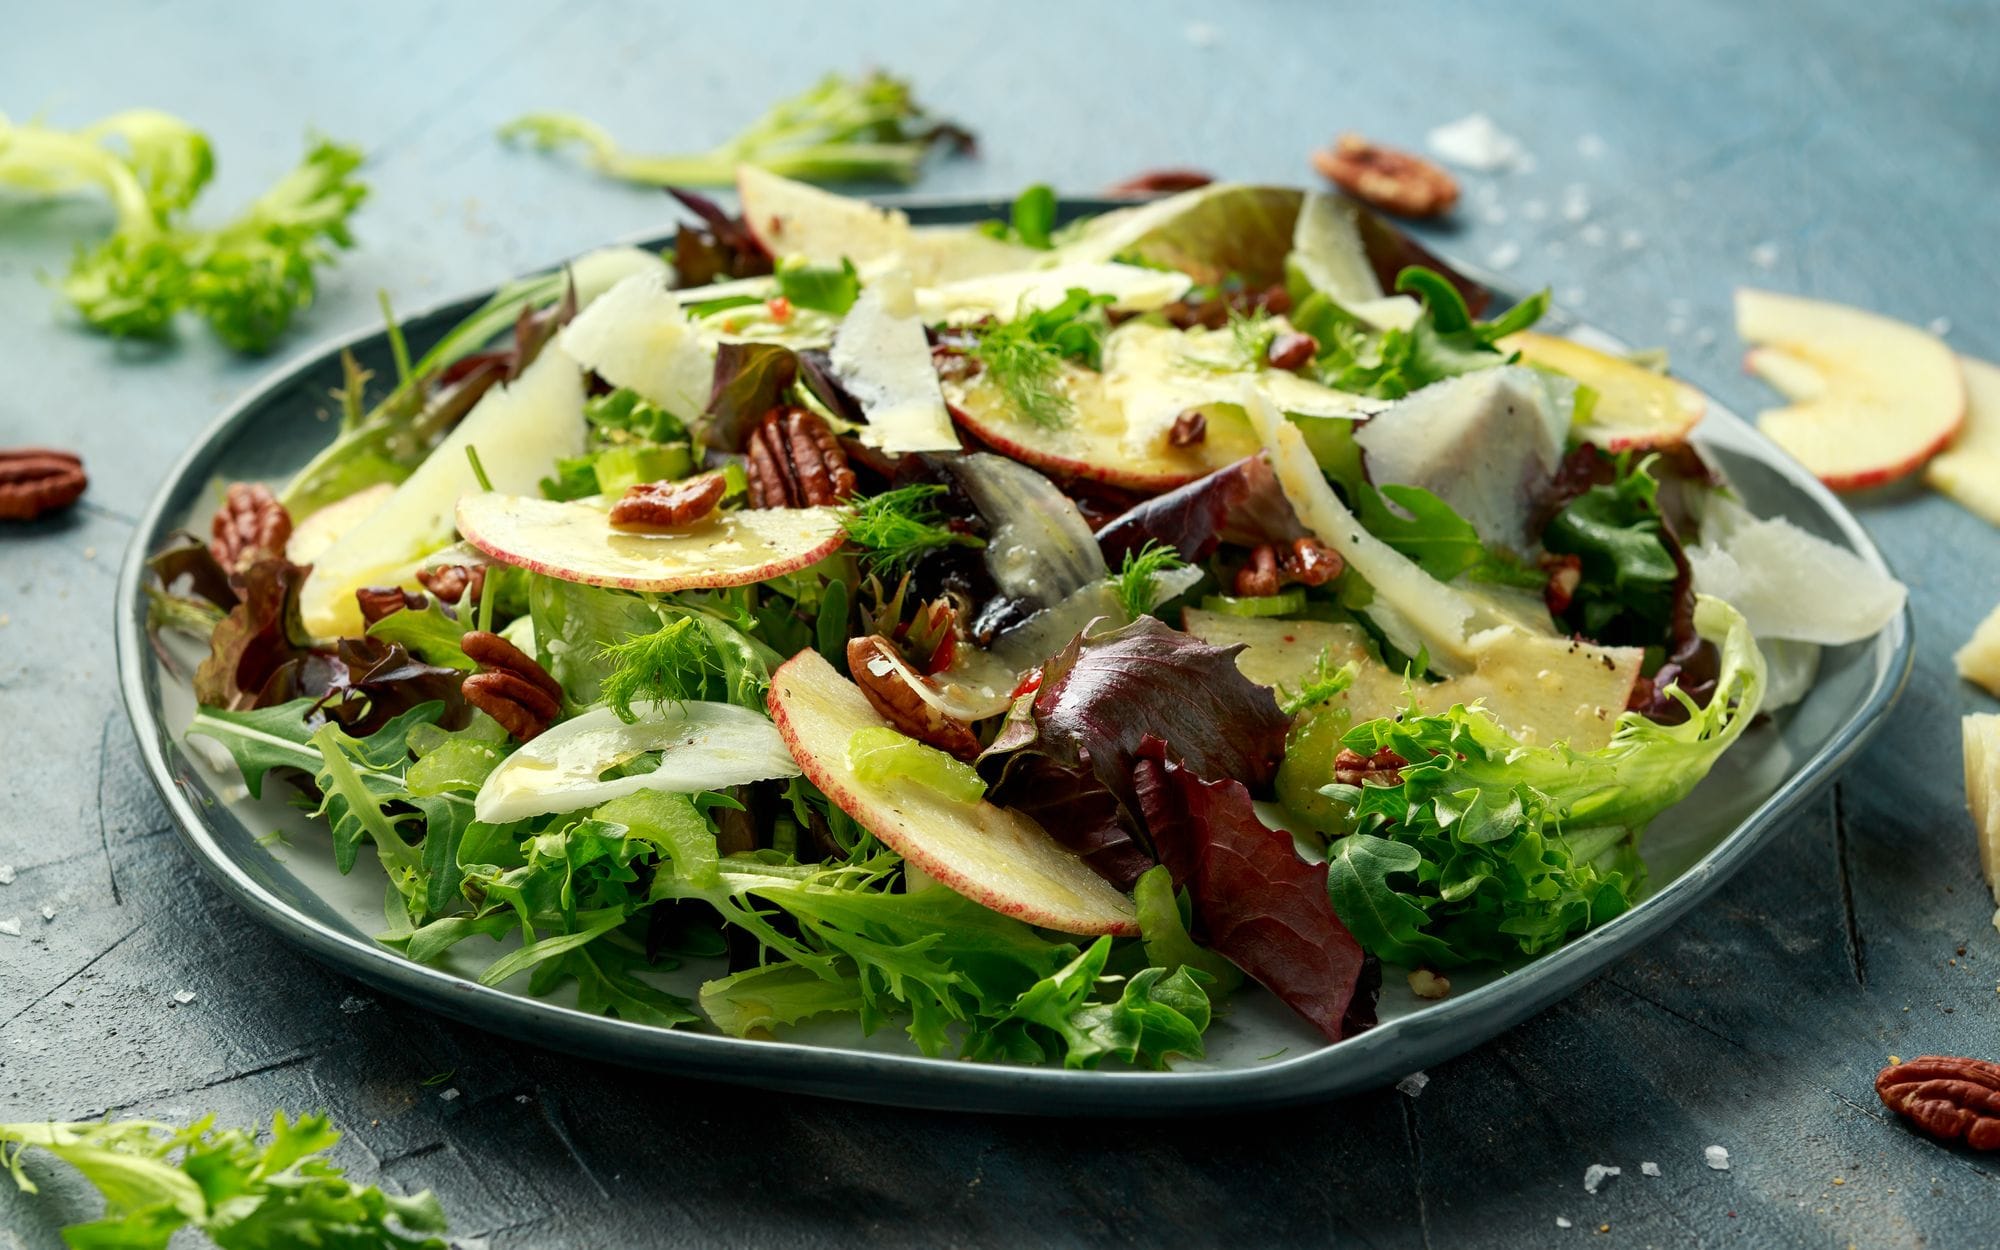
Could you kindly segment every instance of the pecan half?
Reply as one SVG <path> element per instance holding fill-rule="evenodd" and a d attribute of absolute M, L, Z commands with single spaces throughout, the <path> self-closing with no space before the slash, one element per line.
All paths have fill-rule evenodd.
<path fill-rule="evenodd" d="M 0 449 L 0 520 L 31 520 L 46 513 L 69 507 L 84 493 L 88 483 L 80 458 L 72 453 L 42 448 Z"/>
<path fill-rule="evenodd" d="M 1131 197 L 1181 192 L 1196 189 L 1211 184 L 1214 180 L 1213 176 L 1203 171 L 1187 168 L 1157 168 L 1143 171 L 1106 188 L 1105 194 L 1114 197 Z"/>
<path fill-rule="evenodd" d="M 1198 445 L 1205 441 L 1207 423 L 1205 414 L 1198 409 L 1188 409 L 1177 415 L 1168 433 L 1168 441 L 1171 446 L 1184 449 Z"/>
<path fill-rule="evenodd" d="M 1390 786 L 1402 784 L 1402 770 L 1409 762 L 1386 746 L 1366 757 L 1350 749 L 1344 748 L 1336 755 L 1333 765 L 1334 780 L 1341 784 L 1359 786 L 1371 784 Z"/>
<path fill-rule="evenodd" d="M 1884 1068 L 1876 1080 L 1876 1091 L 1884 1104 L 1939 1141 L 1961 1141 L 1974 1150 L 2000 1150 L 2000 1064 L 1962 1057 L 1923 1056 Z"/>
<path fill-rule="evenodd" d="M 472 600 L 477 601 L 482 594 L 486 572 L 485 565 L 460 565 L 437 566 L 418 570 L 415 576 L 419 582 L 445 605 L 455 605 L 464 601 L 469 593 Z"/>
<path fill-rule="evenodd" d="M 683 528 L 709 518 L 727 490 L 723 474 L 712 473 L 684 481 L 658 481 L 631 486 L 610 511 L 610 523 L 614 528 L 647 531 Z"/>
<path fill-rule="evenodd" d="M 1266 362 L 1273 368 L 1288 371 L 1295 371 L 1311 363 L 1319 353 L 1319 343 L 1312 335 L 1296 331 L 1275 334 L 1266 352 Z"/>
<path fill-rule="evenodd" d="M 768 413 L 752 431 L 748 445 L 748 469 L 750 505 L 759 508 L 824 506 L 845 500 L 855 491 L 855 475 L 838 440 L 824 420 L 801 407 L 783 407 Z"/>
<path fill-rule="evenodd" d="M 846 654 L 852 678 L 876 711 L 902 733 L 967 761 L 980 754 L 980 743 L 966 722 L 948 714 L 927 696 L 935 693 L 935 683 L 914 670 L 902 657 L 894 643 L 878 634 L 849 640 Z"/>
<path fill-rule="evenodd" d="M 1559 616 L 1568 610 L 1581 581 L 1581 558 L 1573 554 L 1555 555 L 1544 555 L 1539 563 L 1549 576 L 1542 596 L 1551 615 Z"/>
<path fill-rule="evenodd" d="M 282 556 L 293 529 L 290 515 L 268 486 L 261 483 L 235 482 L 228 487 L 222 504 L 212 518 L 210 548 L 218 564 L 231 573 L 240 572 L 259 560 Z"/>
<path fill-rule="evenodd" d="M 1442 215 L 1454 206 L 1460 193 L 1456 182 L 1441 166 L 1408 152 L 1376 144 L 1354 133 L 1343 133 L 1332 148 L 1322 148 L 1312 153 L 1311 162 L 1317 171 L 1356 199 L 1386 212 L 1406 217 L 1421 218 Z"/>
<path fill-rule="evenodd" d="M 1249 558 L 1236 575 L 1233 592 L 1239 597 L 1259 597 L 1275 595 L 1286 585 L 1297 584 L 1321 586 L 1337 578 L 1344 569 L 1344 561 L 1337 551 L 1310 537 L 1299 537 L 1283 548 L 1270 544 L 1261 544 L 1251 550 Z"/>
<path fill-rule="evenodd" d="M 475 630 L 464 634 L 460 644 L 467 657 L 479 665 L 481 671 L 465 679 L 461 688 L 467 701 L 488 714 L 517 739 L 525 742 L 545 731 L 561 711 L 562 688 L 538 662 L 495 633 Z"/>
<path fill-rule="evenodd" d="M 403 610 L 422 610 L 429 603 L 425 595 L 392 587 L 359 587 L 354 593 L 361 616 L 369 627 L 390 615 Z"/>

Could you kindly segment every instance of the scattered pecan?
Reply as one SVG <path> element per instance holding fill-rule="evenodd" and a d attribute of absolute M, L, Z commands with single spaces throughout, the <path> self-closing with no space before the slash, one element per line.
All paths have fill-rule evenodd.
<path fill-rule="evenodd" d="M 1311 363 L 1319 353 L 1319 342 L 1311 335 L 1296 330 L 1275 335 L 1266 351 L 1266 362 L 1273 368 L 1288 371 L 1295 371 Z"/>
<path fill-rule="evenodd" d="M 455 605 L 465 601 L 469 592 L 471 600 L 477 601 L 482 594 L 486 572 L 485 566 L 456 564 L 438 566 L 417 570 L 416 579 L 444 604 Z"/>
<path fill-rule="evenodd" d="M 80 458 L 72 453 L 42 448 L 0 449 L 0 520 L 30 520 L 49 512 L 69 507 L 84 493 L 88 482 Z"/>
<path fill-rule="evenodd" d="M 1159 310 L 1160 316 L 1179 329 L 1201 328 L 1220 329 L 1228 324 L 1232 312 L 1242 316 L 1264 313 L 1283 315 L 1291 310 L 1290 296 L 1281 283 L 1259 289 L 1226 289 L 1210 294 L 1200 294 L 1168 304 Z"/>
<path fill-rule="evenodd" d="M 282 556 L 293 529 L 289 513 L 267 486 L 261 483 L 234 482 L 227 489 L 224 501 L 212 518 L 210 548 L 216 560 L 227 572 L 238 573 L 260 560 Z"/>
<path fill-rule="evenodd" d="M 894 643 L 878 634 L 849 640 L 846 654 L 852 677 L 874 709 L 902 733 L 967 761 L 979 755 L 980 743 L 966 722 L 949 715 L 924 696 L 935 689 L 931 680 L 915 671 L 902 657 Z"/>
<path fill-rule="evenodd" d="M 1395 215 L 1417 218 L 1439 216 L 1452 209 L 1460 192 L 1453 177 L 1435 163 L 1407 152 L 1379 145 L 1351 132 L 1340 135 L 1334 147 L 1315 150 L 1310 160 L 1317 171 L 1349 194 L 1367 204 Z"/>
<path fill-rule="evenodd" d="M 1350 749 L 1344 748 L 1337 754 L 1333 763 L 1333 779 L 1340 784 L 1359 786 L 1371 784 L 1390 786 L 1402 784 L 1402 770 L 1409 762 L 1394 751 L 1385 747 L 1368 756 L 1364 756 Z"/>
<path fill-rule="evenodd" d="M 1175 448 L 1189 448 L 1200 444 L 1206 439 L 1206 415 L 1198 409 L 1189 409 L 1180 413 L 1175 419 L 1168 433 L 1168 443 Z"/>
<path fill-rule="evenodd" d="M 1408 973 L 1407 981 L 1413 995 L 1419 999 L 1432 1000 L 1442 1000 L 1451 993 L 1451 981 L 1446 977 L 1429 968 L 1418 968 Z"/>
<path fill-rule="evenodd" d="M 1115 197 L 1131 197 L 1181 192 L 1195 189 L 1212 184 L 1214 177 L 1206 172 L 1189 168 L 1160 168 L 1146 170 L 1112 185 L 1106 189 L 1105 195 Z"/>
<path fill-rule="evenodd" d="M 610 511 L 610 524 L 616 529 L 661 530 L 686 527 L 704 519 L 714 512 L 726 490 L 725 477 L 718 472 L 683 481 L 658 481 L 631 486 Z"/>
<path fill-rule="evenodd" d="M 1552 615 L 1559 616 L 1566 612 L 1573 602 L 1575 593 L 1581 582 L 1581 559 L 1574 554 L 1554 555 L 1542 556 L 1541 567 L 1549 574 L 1543 595 L 1546 606 Z"/>
<path fill-rule="evenodd" d="M 824 420 L 800 407 L 782 407 L 769 412 L 754 428 L 748 441 L 748 476 L 751 507 L 765 508 L 824 506 L 847 499 L 855 489 L 855 475 L 838 440 Z"/>
<path fill-rule="evenodd" d="M 365 624 L 371 626 L 387 616 L 406 609 L 419 611 L 427 606 L 428 600 L 423 594 L 393 587 L 365 587 L 355 590 L 355 598 Z"/>
<path fill-rule="evenodd" d="M 2000 1150 L 2000 1064 L 1963 1057 L 1923 1056 L 1883 1068 L 1876 1080 L 1876 1090 L 1883 1103 L 1935 1139 L 1946 1142 L 1961 1141 L 1974 1150 Z"/>
<path fill-rule="evenodd" d="M 495 633 L 474 630 L 464 634 L 460 644 L 467 657 L 479 665 L 480 672 L 464 679 L 461 691 L 468 702 L 494 718 L 513 736 L 524 742 L 542 733 L 561 712 L 562 688 L 538 662 Z"/>
<path fill-rule="evenodd" d="M 1275 595 L 1286 585 L 1297 584 L 1312 586 L 1324 585 L 1338 577 L 1344 569 L 1344 561 L 1338 552 L 1310 537 L 1299 537 L 1283 548 L 1270 544 L 1261 544 L 1251 550 L 1248 560 L 1235 576 L 1234 591 L 1238 597 L 1259 597 Z"/>

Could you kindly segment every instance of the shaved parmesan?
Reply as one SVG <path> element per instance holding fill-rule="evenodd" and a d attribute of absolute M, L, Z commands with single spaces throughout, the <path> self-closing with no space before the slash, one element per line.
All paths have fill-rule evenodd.
<path fill-rule="evenodd" d="M 1704 512 L 1704 542 L 1686 551 L 1697 591 L 1725 600 L 1736 607 L 1759 639 L 1790 639 L 1832 646 L 1871 638 L 1902 611 L 1908 594 L 1900 582 L 1848 549 L 1811 534 L 1781 518 L 1756 518 L 1729 501 L 1716 501 Z"/>
<path fill-rule="evenodd" d="M 1996 607 L 1976 628 L 1971 638 L 1954 653 L 1954 662 L 1959 676 L 1978 685 L 2000 698 L 2000 607 Z"/>
<path fill-rule="evenodd" d="M 912 234 L 906 214 L 896 210 L 887 210 L 747 165 L 737 168 L 737 181 L 741 211 L 747 226 L 776 260 L 800 255 L 814 265 L 838 266 L 844 258 L 865 270 L 878 263 L 895 261 L 909 246 Z"/>
<path fill-rule="evenodd" d="M 1008 272 L 968 278 L 918 290 L 916 297 L 918 310 L 927 323 L 967 324 L 989 316 L 1008 318 L 1057 306 L 1073 288 L 1113 296 L 1112 309 L 1137 312 L 1153 311 L 1177 300 L 1192 286 L 1192 279 L 1183 274 L 1109 262 L 1070 264 L 1048 269 Z"/>
<path fill-rule="evenodd" d="M 1962 725 L 1964 764 L 1968 806 L 1973 819 L 1981 863 L 1996 902 L 2000 902 L 2000 715 L 1976 714 L 1963 717 Z M 1996 924 L 2000 924 L 2000 914 L 1996 914 Z"/>
<path fill-rule="evenodd" d="M 691 793 L 799 774 L 774 724 L 755 711 L 723 703 L 691 701 L 659 705 L 629 725 L 607 706 L 594 708 L 555 726 L 517 748 L 485 779 L 473 806 L 478 820 L 500 824 L 542 815 L 594 808 L 615 798 L 645 790 Z M 662 753 L 655 769 L 604 780 L 603 773 L 653 752 Z"/>
<path fill-rule="evenodd" d="M 564 351 L 614 386 L 623 387 L 685 419 L 695 418 L 706 408 L 713 378 L 714 355 L 685 314 L 662 274 L 639 274 L 621 281 L 564 328 L 559 341 Z"/>
<path fill-rule="evenodd" d="M 961 450 L 932 361 L 924 325 L 914 313 L 907 276 L 899 274 L 867 287 L 843 320 L 834 338 L 829 361 L 838 377 L 861 405 L 869 423 L 858 434 L 864 444 L 892 453 Z"/>
<path fill-rule="evenodd" d="M 1359 206 L 1342 195 L 1309 192 L 1304 198 L 1294 229 L 1290 262 L 1308 285 L 1347 308 L 1384 298 L 1384 292 L 1368 258 L 1359 227 Z"/>
<path fill-rule="evenodd" d="M 1417 486 L 1440 498 L 1469 523 L 1485 541 L 1522 553 L 1533 547 L 1530 518 L 1534 503 L 1560 464 L 1573 406 L 1574 385 L 1536 370 L 1511 366 L 1479 371 L 1428 385 L 1372 418 L 1354 432 L 1372 482 Z"/>

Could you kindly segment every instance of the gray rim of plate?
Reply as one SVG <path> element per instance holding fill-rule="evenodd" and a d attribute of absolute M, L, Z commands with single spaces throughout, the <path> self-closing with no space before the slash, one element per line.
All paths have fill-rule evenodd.
<path fill-rule="evenodd" d="M 739 1039 L 631 1023 L 481 986 L 322 924 L 286 903 L 226 851 L 175 764 L 176 743 L 159 710 L 161 671 L 145 635 L 145 560 L 199 497 L 232 437 L 309 372 L 344 349 L 382 341 L 383 329 L 356 332 L 293 355 L 216 418 L 173 467 L 135 532 L 118 576 L 116 634 L 120 685 L 146 769 L 188 847 L 209 875 L 253 915 L 322 962 L 385 992 L 472 1025 L 560 1051 L 654 1071 L 897 1106 L 1035 1114 L 1153 1115 L 1251 1110 L 1357 1093 L 1462 1053 L 1543 1009 L 1683 915 L 1742 866 L 1787 816 L 1815 793 L 1879 726 L 1906 683 L 1913 659 L 1913 623 L 1908 607 L 1872 641 L 1874 677 L 1863 697 L 1818 751 L 1798 764 L 1766 800 L 1680 876 L 1621 916 L 1538 957 L 1521 970 L 1350 1039 L 1252 1068 L 1200 1071 L 1072 1071 L 854 1051 L 792 1042 Z M 1814 503 L 1850 548 L 1880 569 L 1889 567 L 1859 523 L 1824 486 L 1711 398 L 1709 417 L 1737 422 L 1748 437 L 1732 440 Z M 1007 216 L 1006 201 L 886 197 L 877 202 L 904 208 L 918 224 L 952 224 Z M 454 324 L 491 292 L 441 302 L 400 321 L 420 342 Z M 1064 219 L 1120 207 L 1131 201 L 1065 198 Z M 1507 287 L 1484 272 L 1450 262 L 1506 299 Z M 1548 324 L 1576 332 L 1590 328 L 1555 313 Z M 659 247 L 666 237 L 648 231 L 627 242 Z M 1596 343 L 1616 342 L 1593 330 Z"/>

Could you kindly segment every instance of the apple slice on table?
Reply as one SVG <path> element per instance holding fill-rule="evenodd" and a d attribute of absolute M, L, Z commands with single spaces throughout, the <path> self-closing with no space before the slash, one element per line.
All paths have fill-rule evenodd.
<path fill-rule="evenodd" d="M 959 802 L 912 780 L 866 785 L 848 762 L 848 745 L 856 730 L 889 726 L 855 685 L 844 678 L 816 652 L 807 649 L 774 672 L 767 702 L 783 739 L 806 776 L 839 807 L 936 882 L 988 908 L 1041 927 L 1082 935 L 1139 933 L 1133 902 L 1060 845 L 1033 819 L 983 800 Z"/>
<path fill-rule="evenodd" d="M 1833 489 L 1859 489 L 1883 484 L 1915 472 L 1950 441 L 1964 422 L 1967 405 L 1966 384 L 1956 356 L 1935 335 L 1894 320 L 1843 305 L 1743 288 L 1735 295 L 1738 335 L 1752 345 L 1744 366 L 1794 402 L 1759 414 L 1759 429 Z"/>
<path fill-rule="evenodd" d="M 585 442 L 583 370 L 559 345 L 550 343 L 516 381 L 490 390 L 464 419 L 389 496 L 321 553 L 299 596 L 304 628 L 319 638 L 359 636 L 365 629 L 353 591 L 367 586 L 407 584 L 421 558 L 453 541 L 453 513 L 461 495 L 480 489 L 465 449 L 476 448 L 491 483 L 501 491 L 532 491 L 558 458 L 581 455 Z"/>
<path fill-rule="evenodd" d="M 1658 447 L 1681 442 L 1706 413 L 1707 401 L 1703 393 L 1686 383 L 1627 360 L 1563 338 L 1523 330 L 1499 342 L 1501 350 L 1520 353 L 1522 363 L 1556 371 L 1595 391 L 1595 404 L 1571 427 L 1574 436 L 1609 451 Z"/>
<path fill-rule="evenodd" d="M 457 504 L 457 525 L 464 538 L 496 560 L 569 582 L 650 592 L 729 587 L 754 583 L 810 566 L 837 551 L 846 538 L 841 511 L 832 508 L 758 509 L 714 513 L 707 521 L 674 531 L 640 532 L 613 529 L 605 505 L 582 501 L 566 502 L 491 492 L 465 495 Z"/>
<path fill-rule="evenodd" d="M 1971 357 L 1960 357 L 1969 399 L 1965 425 L 1950 445 L 1931 461 L 1926 471 L 1926 483 L 1993 524 L 2000 525 L 2000 367 Z"/>

